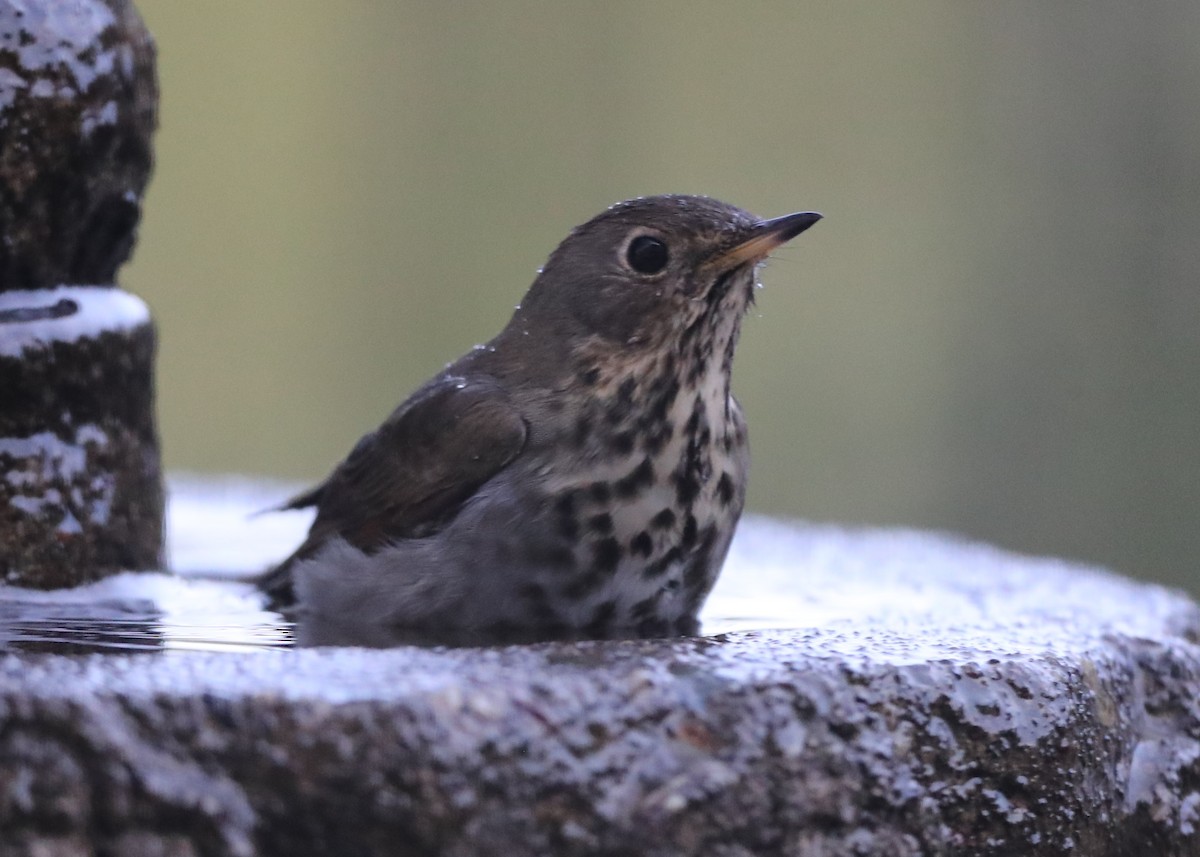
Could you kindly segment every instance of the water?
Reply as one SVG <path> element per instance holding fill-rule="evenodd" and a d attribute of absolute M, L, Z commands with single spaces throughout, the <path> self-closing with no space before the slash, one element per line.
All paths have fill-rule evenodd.
<path fill-rule="evenodd" d="M 251 651 L 314 645 L 355 645 L 377 647 L 401 645 L 492 645 L 530 641 L 509 637 L 503 639 L 453 636 L 432 638 L 351 626 L 306 625 L 264 608 L 260 594 L 250 585 L 237 581 L 193 579 L 156 573 L 129 573 L 81 589 L 49 593 L 0 590 L 0 652 L 75 654 L 106 652 L 134 653 L 207 651 Z M 790 624 L 786 617 L 746 616 L 712 617 L 706 630 L 715 633 L 755 628 L 784 627 Z M 146 590 L 154 591 L 154 598 L 142 597 Z"/>
<path fill-rule="evenodd" d="M 1161 626 L 1197 627 L 1195 609 L 1169 592 L 1059 560 L 1020 556 L 946 535 L 902 530 L 851 530 L 749 517 L 742 522 L 724 571 L 700 618 L 706 635 L 798 629 L 812 651 L 900 663 L 926 662 L 971 652 L 973 657 L 1037 648 L 1049 653 L 1075 650 L 1089 643 L 1076 620 L 1084 616 L 1094 634 L 1152 635 Z M 0 652 L 51 653 L 125 653 L 248 652 L 314 645 L 482 645 L 519 640 L 410 638 L 369 629 L 298 624 L 266 608 L 262 596 L 247 578 L 276 562 L 301 541 L 311 518 L 307 512 L 255 515 L 295 493 L 295 486 L 236 480 L 221 481 L 174 478 L 168 512 L 168 551 L 175 573 L 124 573 L 78 589 L 44 592 L 0 587 Z"/>
<path fill-rule="evenodd" d="M 157 573 L 126 573 L 74 590 L 47 592 L 0 588 L 0 652 L 53 653 L 137 653 L 207 651 L 251 651 L 330 643 L 381 646 L 401 644 L 485 644 L 499 641 L 474 639 L 414 639 L 410 637 L 362 635 L 360 628 L 302 627 L 281 614 L 266 609 L 260 593 L 244 579 L 280 559 L 301 541 L 311 519 L 310 513 L 255 514 L 296 493 L 296 486 L 236 479 L 204 480 L 184 477 L 172 479 L 167 518 L 169 556 L 177 575 Z M 709 620 L 718 632 L 772 624 L 766 617 L 713 618 Z"/>
<path fill-rule="evenodd" d="M 122 574 L 103 582 L 74 590 L 45 593 L 23 590 L 0 592 L 0 650 L 60 654 L 97 652 L 250 651 L 293 646 L 295 625 L 279 614 L 262 609 L 257 593 L 248 584 L 225 581 L 203 581 L 182 579 L 163 574 Z"/>
<path fill-rule="evenodd" d="M 282 619 L 272 622 L 240 624 L 236 617 L 226 617 L 224 622 L 187 623 L 165 621 L 155 609 L 139 609 L 140 605 L 115 602 L 104 604 L 62 604 L 46 610 L 46 605 L 17 601 L 0 602 L 0 651 L 65 654 L 94 652 L 249 651 L 290 646 L 294 643 L 291 625 Z"/>

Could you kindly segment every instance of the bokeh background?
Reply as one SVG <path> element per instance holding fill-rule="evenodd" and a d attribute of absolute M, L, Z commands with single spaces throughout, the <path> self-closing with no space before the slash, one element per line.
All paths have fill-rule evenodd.
<path fill-rule="evenodd" d="M 1200 591 L 1200 4 L 1167 2 L 711 2 L 471 3 L 139 0 L 158 45 L 162 100 L 157 162 L 137 252 L 121 281 L 152 303 L 161 327 L 160 414 L 169 468 L 316 480 L 427 375 L 500 328 L 548 252 L 569 229 L 620 198 L 664 192 L 707 193 L 769 216 L 812 207 L 828 218 L 771 262 L 757 308 L 744 329 L 734 384 L 750 420 L 755 461 L 749 504 L 754 510 L 810 519 L 951 529 L 1024 551 L 1072 556 Z"/>

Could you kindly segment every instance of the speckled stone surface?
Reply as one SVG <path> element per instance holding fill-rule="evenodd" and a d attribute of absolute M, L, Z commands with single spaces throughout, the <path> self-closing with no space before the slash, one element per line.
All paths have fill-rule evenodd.
<path fill-rule="evenodd" d="M 15 356 L 0 356 L 0 581 L 38 588 L 72 586 L 126 569 L 160 568 L 163 563 L 163 490 L 154 413 L 155 330 L 148 321 L 129 330 L 107 330 L 72 341 L 50 341 L 25 349 Z M 0 350 L 13 327 L 0 320 Z"/>
<path fill-rule="evenodd" d="M 562 855 L 1185 855 L 1200 854 L 1200 610 L 1184 596 L 1059 561 L 1025 557 L 937 535 L 784 525 L 750 518 L 741 529 L 706 621 L 713 629 L 760 621 L 791 627 L 661 641 L 548 644 L 498 649 L 328 648 L 232 653 L 171 651 L 173 630 L 164 622 L 161 653 L 141 656 L 0 654 L 0 816 L 5 854 Z M 143 592 L 152 599 L 177 586 L 183 601 L 199 602 L 199 587 L 221 586 L 250 599 L 249 585 L 126 575 L 79 593 Z"/>
<path fill-rule="evenodd" d="M 123 0 L 54 0 L 0 0 L 0 230 L 0 291 L 54 287 L 62 283 L 109 284 L 131 251 L 141 208 L 141 198 L 152 164 L 151 138 L 156 122 L 157 88 L 154 70 L 154 45 L 131 2 Z"/>
<path fill-rule="evenodd" d="M 115 289 L 116 271 L 131 253 L 151 164 L 157 101 L 153 43 L 131 2 L 124 0 L 0 0 L 0 581 L 44 588 L 76 585 L 119 570 L 161 566 L 163 495 L 153 411 L 154 330 L 144 306 Z M 87 290 L 113 292 L 111 301 L 80 299 Z M 144 319 L 112 312 L 133 303 Z"/>

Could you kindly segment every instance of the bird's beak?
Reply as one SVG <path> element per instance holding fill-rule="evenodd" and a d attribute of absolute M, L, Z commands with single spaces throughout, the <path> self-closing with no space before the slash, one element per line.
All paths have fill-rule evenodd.
<path fill-rule="evenodd" d="M 732 247 L 723 251 L 707 264 L 720 269 L 727 270 L 749 262 L 759 262 L 775 249 L 798 235 L 822 219 L 822 215 L 815 212 L 799 212 L 772 219 L 761 221 L 752 227 L 747 237 Z"/>

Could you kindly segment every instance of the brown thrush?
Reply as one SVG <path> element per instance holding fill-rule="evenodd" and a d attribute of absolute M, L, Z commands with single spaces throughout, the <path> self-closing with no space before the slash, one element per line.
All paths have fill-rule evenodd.
<path fill-rule="evenodd" d="M 717 578 L 743 506 L 749 458 L 745 420 L 730 390 L 731 368 L 742 317 L 754 298 L 757 268 L 771 251 L 817 222 L 821 215 L 807 211 L 765 221 L 715 199 L 676 195 L 623 201 L 576 229 L 555 249 L 502 333 L 453 363 L 414 393 L 374 432 L 365 436 L 326 481 L 284 508 L 317 507 L 306 542 L 260 582 L 275 604 L 350 626 L 380 624 L 438 638 L 459 634 L 526 639 L 663 635 L 695 632 L 699 609 Z"/>

